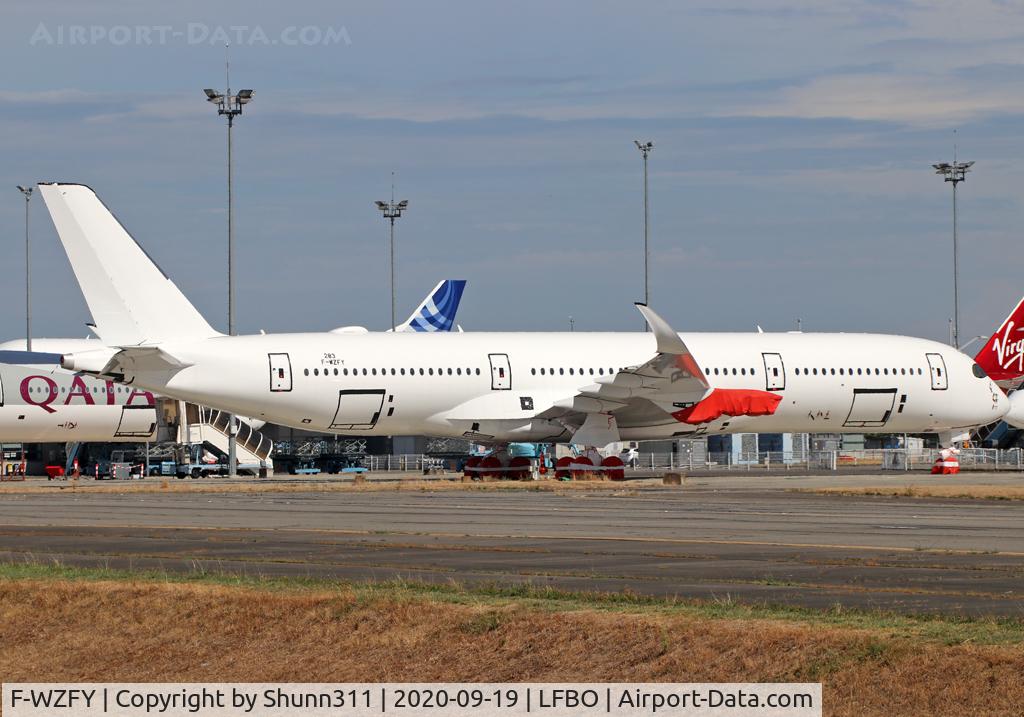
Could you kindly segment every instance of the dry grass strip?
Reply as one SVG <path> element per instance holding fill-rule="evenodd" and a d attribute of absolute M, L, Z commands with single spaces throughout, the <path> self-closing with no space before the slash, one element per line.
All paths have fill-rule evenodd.
<path fill-rule="evenodd" d="M 0 499 L 5 495 L 77 493 L 86 494 L 189 493 L 230 493 L 251 494 L 274 493 L 366 492 L 503 491 L 570 492 L 585 490 L 602 490 L 628 493 L 632 487 L 620 482 L 602 481 L 561 481 L 555 480 L 525 481 L 483 481 L 462 483 L 459 478 L 431 480 L 403 479 L 355 484 L 350 481 L 331 480 L 291 483 L 283 481 L 268 482 L 248 481 L 240 482 L 196 483 L 186 480 L 146 479 L 139 481 L 112 482 L 108 483 L 85 480 L 40 484 L 18 482 L 0 483 Z"/>
<path fill-rule="evenodd" d="M 799 489 L 799 492 L 807 492 L 830 495 L 900 497 L 927 498 L 954 498 L 996 500 L 1024 500 L 1024 486 L 979 484 L 975 485 L 951 485 L 866 486 L 860 487 L 832 487 L 816 489 Z"/>
<path fill-rule="evenodd" d="M 314 587 L 288 589 L 196 583 L 0 578 L 0 674 L 5 681 L 444 681 L 823 681 L 827 715 L 1019 715 L 1024 701 L 1024 648 L 1019 644 L 955 644 L 912 638 L 900 630 L 851 628 L 773 619 L 728 619 L 637 608 L 614 610 L 545 607 L 534 601 L 467 599 L 462 602 L 405 594 L 402 590 Z"/>

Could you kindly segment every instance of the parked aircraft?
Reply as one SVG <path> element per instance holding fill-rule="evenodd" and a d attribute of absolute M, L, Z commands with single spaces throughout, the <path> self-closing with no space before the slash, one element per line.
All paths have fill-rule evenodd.
<path fill-rule="evenodd" d="M 33 353 L 25 353 L 26 341 L 22 339 L 0 343 L 0 354 L 4 363 L 0 363 L 0 442 L 13 443 L 61 442 L 143 442 L 157 439 L 158 404 L 152 392 L 60 368 L 60 354 L 85 352 L 103 348 L 104 344 L 99 339 L 38 338 L 33 340 Z M 443 280 L 435 286 L 397 331 L 416 333 L 451 330 L 465 285 L 465 280 Z M 257 431 L 265 421 L 242 418 Z M 347 327 L 336 331 L 367 333 L 364 327 Z"/>
<path fill-rule="evenodd" d="M 965 436 L 974 427 L 999 420 L 1010 409 L 1007 397 L 972 359 L 946 345 L 918 338 L 866 334 L 742 333 L 677 333 L 648 306 L 637 305 L 652 330 L 648 333 L 437 333 L 419 336 L 379 333 L 316 333 L 225 336 L 215 332 L 166 275 L 149 258 L 89 187 L 58 183 L 39 186 L 105 346 L 63 354 L 62 367 L 170 396 L 301 428 L 344 434 L 414 434 L 467 437 L 477 441 L 555 441 L 600 446 L 616 441 L 731 432 L 937 432 L 945 444 Z"/>

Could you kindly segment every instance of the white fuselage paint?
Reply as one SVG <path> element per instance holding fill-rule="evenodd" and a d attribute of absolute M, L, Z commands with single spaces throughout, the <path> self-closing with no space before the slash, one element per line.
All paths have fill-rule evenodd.
<path fill-rule="evenodd" d="M 133 386 L 289 426 L 339 434 L 460 436 L 489 437 L 496 441 L 533 440 L 571 441 L 571 433 L 558 422 L 530 418 L 559 400 L 573 396 L 599 376 L 649 361 L 655 354 L 655 338 L 649 333 L 568 333 L 366 334 L 287 334 L 213 338 L 197 342 L 161 344 L 161 349 L 191 366 L 175 372 L 146 371 L 124 376 Z M 999 420 L 1009 407 L 1006 398 L 990 379 L 972 373 L 973 360 L 944 344 L 909 337 L 859 334 L 693 334 L 680 334 L 713 388 L 768 389 L 765 354 L 779 355 L 785 387 L 774 391 L 782 398 L 773 416 L 724 417 L 700 427 L 679 422 L 657 407 L 617 415 L 622 439 L 656 439 L 691 433 L 778 432 L 960 432 Z M 507 356 L 506 375 L 497 373 Z"/>
<path fill-rule="evenodd" d="M 0 364 L 0 443 L 73 442 L 138 442 L 155 438 L 157 420 L 154 396 L 147 391 L 68 371 L 52 365 L 22 365 Z M 33 339 L 33 350 L 40 352 L 64 352 L 88 350 L 103 345 L 97 340 L 55 339 Z M 0 350 L 24 351 L 25 341 L 0 342 Z"/>

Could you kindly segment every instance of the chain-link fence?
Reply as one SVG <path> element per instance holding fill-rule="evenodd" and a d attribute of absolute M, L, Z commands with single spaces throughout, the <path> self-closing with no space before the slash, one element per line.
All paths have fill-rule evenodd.
<path fill-rule="evenodd" d="M 772 451 L 709 453 L 696 459 L 691 455 L 678 455 L 667 452 L 640 452 L 635 468 L 653 470 L 663 469 L 693 471 L 712 470 L 782 472 L 790 471 L 859 469 L 864 470 L 894 470 L 898 471 L 930 469 L 939 456 L 939 449 L 866 449 L 862 450 L 798 451 Z M 1024 448 L 1006 449 L 961 449 L 959 456 L 961 470 L 1014 471 L 1024 470 Z"/>

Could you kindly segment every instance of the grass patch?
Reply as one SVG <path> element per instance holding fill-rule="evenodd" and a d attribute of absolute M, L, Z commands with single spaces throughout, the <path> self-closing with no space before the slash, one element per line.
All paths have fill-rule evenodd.
<path fill-rule="evenodd" d="M 460 476 L 430 480 L 411 478 L 397 478 L 385 481 L 373 481 L 357 484 L 350 480 L 326 479 L 317 481 L 278 479 L 274 481 L 242 480 L 236 482 L 194 483 L 189 480 L 171 480 L 147 479 L 136 481 L 98 482 L 91 480 L 70 480 L 66 482 L 16 482 L 0 484 L 0 499 L 5 495 L 74 493 L 83 494 L 144 494 L 148 493 L 177 494 L 216 494 L 235 493 L 242 494 L 343 492 L 362 493 L 383 492 L 510 491 L 555 492 L 559 493 L 586 490 L 624 491 L 621 483 L 606 481 L 560 481 L 552 479 L 533 481 L 493 480 L 462 482 Z"/>
<path fill-rule="evenodd" d="M 382 599 L 405 602 L 425 601 L 490 609 L 489 613 L 464 629 L 470 632 L 486 632 L 500 625 L 501 610 L 513 606 L 544 612 L 592 611 L 692 617 L 700 620 L 779 621 L 825 627 L 885 632 L 886 636 L 945 644 L 1024 645 L 1024 618 L 956 616 L 931 614 L 911 615 L 844 608 L 838 604 L 826 610 L 770 603 L 756 604 L 734 602 L 727 594 L 713 600 L 663 598 L 630 592 L 577 592 L 532 585 L 490 584 L 467 586 L 455 582 L 429 583 L 402 580 L 345 582 L 326 578 L 273 577 L 196 569 L 192 572 L 136 571 L 71 566 L 55 562 L 0 563 L 0 580 L 109 582 L 215 586 L 265 592 L 306 594 L 344 592 L 367 604 Z"/>
<path fill-rule="evenodd" d="M 827 495 L 866 496 L 923 498 L 949 498 L 1012 501 L 1024 500 L 1024 486 L 979 484 L 975 485 L 916 485 L 894 486 L 833 487 L 796 489 L 797 492 L 803 492 Z"/>
<path fill-rule="evenodd" d="M 473 588 L 400 582 L 364 583 L 253 577 L 204 572 L 189 575 L 76 568 L 57 564 L 0 564 L 0 673 L 6 681 L 249 682 L 498 681 L 756 682 L 821 681 L 824 686 L 826 716 L 1016 714 L 1024 700 L 1024 651 L 1020 621 L 896 616 L 836 609 L 815 611 L 777 606 L 742 606 L 725 596 L 708 604 L 661 600 L 626 594 L 571 593 L 530 586 Z"/>

